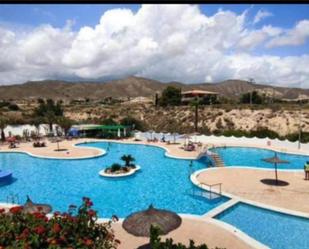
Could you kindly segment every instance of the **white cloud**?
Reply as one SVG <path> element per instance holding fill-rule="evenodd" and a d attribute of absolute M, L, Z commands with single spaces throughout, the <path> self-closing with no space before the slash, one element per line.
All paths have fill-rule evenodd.
<path fill-rule="evenodd" d="M 272 13 L 264 10 L 259 10 L 255 16 L 253 22 L 253 24 L 257 24 L 258 23 L 262 20 L 273 15 Z"/>
<path fill-rule="evenodd" d="M 283 84 L 281 85 L 300 84 L 309 87 L 308 55 L 301 56 L 277 57 L 267 55 L 259 56 L 251 54 L 257 47 L 261 47 L 287 35 L 305 39 L 307 32 L 307 21 L 300 22 L 290 31 L 268 25 L 258 29 L 250 29 L 247 24 L 248 20 L 247 11 L 239 15 L 233 12 L 220 10 L 212 16 L 207 16 L 201 12 L 197 5 L 144 5 L 135 13 L 128 9 L 113 9 L 105 12 L 95 27 L 85 26 L 74 33 L 71 28 L 74 22 L 70 21 L 62 28 L 56 28 L 49 25 L 43 25 L 31 30 L 18 32 L 11 28 L 0 28 L 0 84 L 20 83 L 30 80 L 77 77 L 87 79 L 125 77 L 131 75 L 142 76 L 164 81 L 180 81 L 189 83 L 211 81 L 215 82 L 232 78 L 246 79 L 252 76 L 258 82 Z"/>
<path fill-rule="evenodd" d="M 306 40 L 309 36 L 309 20 L 303 20 L 299 22 L 298 22 L 294 28 L 286 31 L 280 36 L 275 37 L 271 40 L 268 42 L 267 47 L 272 48 L 272 47 L 281 46 L 285 46 L 289 45 L 296 46 L 304 44 Z"/>

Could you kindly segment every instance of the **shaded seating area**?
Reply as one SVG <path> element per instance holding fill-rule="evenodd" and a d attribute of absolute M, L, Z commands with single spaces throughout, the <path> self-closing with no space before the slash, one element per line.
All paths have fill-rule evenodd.
<path fill-rule="evenodd" d="M 69 134 L 72 136 L 86 137 L 105 138 L 113 138 L 111 139 L 119 138 L 119 139 L 127 137 L 131 135 L 131 128 L 132 127 L 124 125 L 117 124 L 113 125 L 78 125 L 71 128 L 71 132 Z"/>
<path fill-rule="evenodd" d="M 36 141 L 33 143 L 33 147 L 37 148 L 42 147 L 46 147 L 46 146 L 45 142 Z"/>
<path fill-rule="evenodd" d="M 180 226 L 182 222 L 181 218 L 178 214 L 168 210 L 154 208 L 151 204 L 148 209 L 134 213 L 128 216 L 124 221 L 122 225 L 125 230 L 129 233 L 137 236 L 150 237 L 150 226 L 154 226 L 158 227 L 163 235 L 167 234 L 171 231 L 174 230 Z"/>
<path fill-rule="evenodd" d="M 273 157 L 262 159 L 263 161 L 274 164 L 275 170 L 275 179 L 262 179 L 261 182 L 265 184 L 270 185 L 285 186 L 289 184 L 290 183 L 280 180 L 278 180 L 278 173 L 277 166 L 278 164 L 282 164 L 289 163 L 287 160 L 283 160 L 281 159 L 277 156 L 277 152 L 275 152 L 275 155 Z"/>

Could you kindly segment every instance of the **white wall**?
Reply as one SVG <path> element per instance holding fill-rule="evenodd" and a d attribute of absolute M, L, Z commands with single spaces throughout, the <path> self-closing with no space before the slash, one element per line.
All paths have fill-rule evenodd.
<path fill-rule="evenodd" d="M 28 125 L 11 125 L 7 126 L 4 130 L 5 135 L 8 136 L 11 132 L 12 136 L 16 136 L 17 135 L 22 136 L 24 130 L 28 130 L 29 134 L 31 134 L 31 131 L 37 132 L 37 130 L 35 126 L 27 124 Z M 39 132 L 41 135 L 47 135 L 49 132 L 49 125 L 45 124 L 41 124 L 43 125 L 40 125 Z M 54 134 L 56 135 L 56 127 L 59 125 L 54 124 L 53 127 Z M 61 129 L 60 126 L 58 129 L 62 130 Z"/>

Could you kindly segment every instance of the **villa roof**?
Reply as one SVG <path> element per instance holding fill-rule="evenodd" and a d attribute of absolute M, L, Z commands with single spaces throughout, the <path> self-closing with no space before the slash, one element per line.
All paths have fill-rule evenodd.
<path fill-rule="evenodd" d="M 182 95 L 191 94 L 203 94 L 207 95 L 205 94 L 211 95 L 209 94 L 216 95 L 219 93 L 215 92 L 200 90 L 189 90 L 191 91 L 186 91 L 181 93 Z"/>

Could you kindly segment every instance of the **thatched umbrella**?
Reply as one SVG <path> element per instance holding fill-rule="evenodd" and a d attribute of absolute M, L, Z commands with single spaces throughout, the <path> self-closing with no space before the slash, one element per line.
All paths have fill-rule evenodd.
<path fill-rule="evenodd" d="M 185 134 L 179 137 L 180 138 L 185 139 L 185 146 L 187 143 L 186 142 L 188 138 L 188 141 L 193 138 L 189 135 L 187 134 Z"/>
<path fill-rule="evenodd" d="M 190 135 L 194 136 L 194 142 L 197 143 L 197 136 L 201 134 L 202 133 L 196 132 L 194 132 Z"/>
<path fill-rule="evenodd" d="M 50 213 L 52 211 L 52 207 L 51 206 L 47 204 L 43 204 L 33 203 L 29 196 L 27 196 L 27 200 L 25 204 L 24 205 L 23 211 L 26 213 L 31 213 L 38 212 L 40 208 L 42 210 L 40 211 L 46 214 Z"/>
<path fill-rule="evenodd" d="M 284 160 L 280 159 L 277 155 L 277 152 L 274 153 L 276 154 L 272 157 L 263 159 L 262 160 L 269 163 L 273 163 L 275 167 L 276 185 L 277 184 L 278 186 L 278 179 L 277 168 L 277 164 L 289 163 L 289 161 Z"/>
<path fill-rule="evenodd" d="M 180 226 L 182 221 L 180 216 L 173 212 L 166 210 L 161 209 L 157 209 L 150 205 L 148 209 L 143 211 L 137 212 L 130 215 L 124 220 L 122 226 L 127 232 L 136 236 L 145 236 L 150 237 L 150 229 L 151 225 L 159 227 L 163 235 L 164 235 L 177 228 Z"/>
<path fill-rule="evenodd" d="M 56 138 L 57 148 L 55 151 L 61 151 L 59 144 L 60 141 L 61 143 L 62 139 L 58 137 Z"/>

